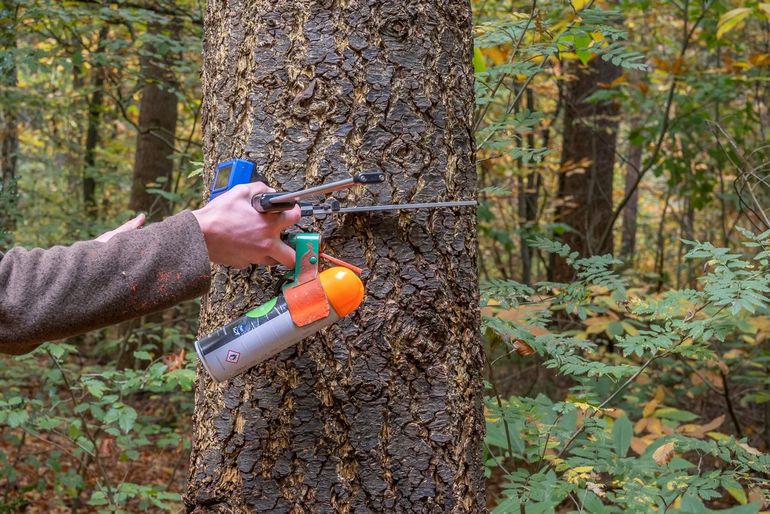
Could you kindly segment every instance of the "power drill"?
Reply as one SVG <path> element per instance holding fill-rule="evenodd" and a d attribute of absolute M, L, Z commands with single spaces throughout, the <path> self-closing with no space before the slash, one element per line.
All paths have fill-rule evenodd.
<path fill-rule="evenodd" d="M 203 366 L 217 382 L 228 380 L 348 315 L 360 305 L 364 295 L 364 286 L 358 275 L 363 270 L 321 253 L 321 235 L 316 233 L 299 233 L 289 237 L 289 244 L 294 247 L 296 254 L 293 281 L 284 287 L 282 293 L 196 342 L 195 347 Z M 241 159 L 234 159 L 220 164 L 211 185 L 210 201 L 239 184 L 258 181 L 268 184 L 265 177 L 255 172 L 253 162 Z M 273 206 L 263 198 L 259 198 L 265 207 L 256 209 L 265 213 L 293 208 L 296 202 L 280 201 Z M 339 265 L 319 272 L 319 261 L 324 257 Z M 281 193 L 268 193 L 264 196 L 276 197 Z M 256 199 L 252 204 L 259 205 Z"/>
<path fill-rule="evenodd" d="M 258 364 L 353 312 L 364 299 L 364 285 L 358 276 L 362 273 L 361 269 L 323 253 L 321 235 L 316 233 L 298 233 L 290 237 L 289 243 L 296 251 L 296 262 L 292 282 L 283 287 L 282 293 L 196 342 L 195 347 L 203 366 L 216 381 L 225 381 Z M 377 171 L 358 173 L 349 178 L 293 192 L 274 192 L 255 195 L 250 202 L 258 212 L 280 212 L 300 205 L 302 216 L 322 217 L 332 213 L 354 213 L 423 208 L 440 208 L 474 206 L 478 203 L 474 200 L 424 203 L 343 207 L 335 200 L 319 203 L 309 202 L 306 198 L 356 186 L 382 183 L 385 179 L 384 173 Z M 267 184 L 266 178 L 256 171 L 254 163 L 244 159 L 233 159 L 219 164 L 210 187 L 210 201 L 239 184 L 258 181 Z M 337 265 L 319 272 L 319 263 L 322 258 Z"/>

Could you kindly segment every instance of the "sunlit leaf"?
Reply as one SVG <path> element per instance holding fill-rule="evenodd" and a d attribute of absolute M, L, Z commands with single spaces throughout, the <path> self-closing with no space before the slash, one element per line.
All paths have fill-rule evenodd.
<path fill-rule="evenodd" d="M 720 18 L 717 25 L 717 37 L 718 39 L 728 32 L 733 29 L 744 19 L 751 14 L 752 9 L 748 7 L 741 7 L 739 8 L 733 9 L 723 14 Z"/>

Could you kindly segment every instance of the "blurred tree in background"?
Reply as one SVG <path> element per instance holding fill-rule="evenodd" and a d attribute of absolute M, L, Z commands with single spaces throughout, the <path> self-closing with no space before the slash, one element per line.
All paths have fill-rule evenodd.
<path fill-rule="evenodd" d="M 488 507 L 498 512 L 757 512 L 767 510 L 770 439 L 770 327 L 768 266 L 770 2 L 728 0 L 532 0 L 524 1 L 474 0 L 476 113 L 474 118 L 481 206 L 478 212 L 484 341 L 486 346 L 487 435 L 484 442 Z M 202 1 L 124 0 L 2 0 L 0 12 L 0 248 L 61 244 L 98 235 L 142 209 L 154 219 L 201 204 L 200 79 L 204 5 Z M 188 456 L 195 359 L 188 351 L 197 331 L 198 304 L 190 302 L 161 315 L 43 347 L 28 357 L 0 359 L 0 511 L 174 510 L 180 507 Z"/>
<path fill-rule="evenodd" d="M 196 1 L 145 0 L 121 2 L 40 0 L 25 2 L 5 1 L 2 5 L 2 82 L 0 112 L 2 147 L 2 209 L 3 249 L 12 241 L 23 246 L 50 246 L 92 237 L 123 222 L 136 211 L 144 211 L 151 221 L 200 203 L 201 180 L 195 171 L 202 159 L 199 128 L 201 98 L 199 74 L 201 59 L 203 5 Z M 2 360 L 0 480 L 0 511 L 15 512 L 29 506 L 45 511 L 72 510 L 168 508 L 180 498 L 190 443 L 188 436 L 194 363 L 188 351 L 197 329 L 197 303 L 190 303 L 160 314 L 42 349 L 20 360 Z"/>

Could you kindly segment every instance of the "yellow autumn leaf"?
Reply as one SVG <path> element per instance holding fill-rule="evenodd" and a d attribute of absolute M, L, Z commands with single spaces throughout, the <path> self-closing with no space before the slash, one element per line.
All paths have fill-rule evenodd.
<path fill-rule="evenodd" d="M 571 0 L 570 2 L 573 7 L 576 11 L 578 11 L 582 9 L 587 5 L 589 4 L 591 0 Z"/>
<path fill-rule="evenodd" d="M 600 325 L 605 325 L 610 322 L 614 320 L 611 316 L 598 316 L 596 317 L 592 317 L 585 320 L 582 322 L 587 326 L 591 326 L 599 324 Z"/>
<path fill-rule="evenodd" d="M 605 322 L 596 323 L 588 326 L 585 331 L 587 335 L 598 334 L 604 332 L 608 327 L 611 322 L 607 321 Z"/>
<path fill-rule="evenodd" d="M 666 390 L 664 386 L 660 385 L 656 386 L 656 390 L 654 398 L 658 403 L 663 403 L 666 397 Z"/>
<path fill-rule="evenodd" d="M 659 465 L 663 465 L 668 463 L 672 460 L 674 453 L 674 442 L 670 442 L 662 445 L 653 452 L 652 459 Z"/>
<path fill-rule="evenodd" d="M 692 434 L 696 437 L 703 438 L 708 433 L 718 428 L 724 423 L 725 419 L 725 415 L 721 415 L 716 418 L 710 422 L 699 427 L 697 431 Z"/>
<path fill-rule="evenodd" d="M 587 411 L 589 410 L 594 411 L 598 410 L 597 407 L 596 407 L 584 402 L 574 401 L 568 401 L 571 403 L 581 410 Z"/>
<path fill-rule="evenodd" d="M 722 485 L 724 488 L 739 504 L 744 505 L 748 503 L 748 499 L 745 491 L 743 487 L 737 480 L 729 479 L 722 479 Z"/>
<path fill-rule="evenodd" d="M 600 32 L 596 31 L 591 31 L 593 32 L 589 32 L 589 35 L 594 42 L 598 42 L 605 41 L 606 39 L 604 35 Z"/>
<path fill-rule="evenodd" d="M 664 430 L 664 428 L 668 428 L 663 426 L 662 422 L 659 418 L 651 417 L 649 422 L 647 428 L 648 433 L 656 435 L 660 435 L 667 434 L 673 432 L 670 430 Z"/>
<path fill-rule="evenodd" d="M 722 355 L 723 359 L 728 360 L 742 358 L 746 356 L 746 352 L 745 351 L 741 349 L 736 348 L 730 350 Z"/>
<path fill-rule="evenodd" d="M 482 53 L 491 60 L 493 64 L 498 65 L 502 64 L 506 62 L 506 57 L 504 53 L 497 47 L 491 47 L 482 49 Z"/>
<path fill-rule="evenodd" d="M 770 21 L 770 3 L 764 3 L 764 2 L 758 4 L 758 8 L 763 12 Z"/>
<path fill-rule="evenodd" d="M 645 438 L 633 437 L 630 446 L 632 450 L 638 455 L 642 455 L 651 442 Z"/>
<path fill-rule="evenodd" d="M 748 322 L 756 331 L 761 332 L 770 332 L 770 317 L 766 316 L 757 316 L 749 319 Z"/>
<path fill-rule="evenodd" d="M 749 56 L 749 61 L 752 65 L 760 67 L 766 66 L 770 66 L 770 54 L 762 53 L 756 53 Z"/>
<path fill-rule="evenodd" d="M 677 432 L 689 435 L 696 438 L 703 438 L 708 433 L 721 426 L 725 419 L 725 415 L 721 415 L 705 425 L 691 424 L 684 424 L 677 428 Z"/>
<path fill-rule="evenodd" d="M 580 466 L 567 470 L 564 474 L 564 478 L 569 482 L 574 483 L 578 483 L 581 479 L 585 479 L 590 478 L 593 467 L 591 466 Z"/>
<path fill-rule="evenodd" d="M 721 39 L 723 35 L 733 29 L 752 12 L 752 9 L 748 7 L 743 7 L 739 8 L 733 9 L 723 14 L 720 18 L 717 25 L 717 39 Z"/>
<path fill-rule="evenodd" d="M 643 417 L 648 417 L 652 416 L 657 408 L 658 404 L 658 402 L 655 398 L 646 404 L 643 410 Z"/>

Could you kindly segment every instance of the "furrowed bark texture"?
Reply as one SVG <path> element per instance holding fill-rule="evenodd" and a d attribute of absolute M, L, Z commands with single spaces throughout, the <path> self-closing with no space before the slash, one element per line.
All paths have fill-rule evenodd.
<path fill-rule="evenodd" d="M 303 342 L 224 385 L 214 384 L 201 370 L 196 390 L 195 430 L 186 506 L 192 512 L 484 512 L 480 443 L 484 434 L 481 401 L 482 352 L 479 340 L 475 218 L 472 210 L 423 211 L 336 216 L 314 226 L 327 236 L 327 252 L 365 267 L 366 298 L 358 311 L 315 338 Z M 472 127 L 471 7 L 467 1 L 266 1 L 210 0 L 207 7 L 204 53 L 204 150 L 208 180 L 217 162 L 236 156 L 248 156 L 278 189 L 292 189 L 347 177 L 360 170 L 383 170 L 388 178 L 384 185 L 337 194 L 346 204 L 446 200 L 475 197 Z M 236 272 L 217 267 L 201 314 L 202 335 L 275 294 L 274 280 L 259 270 Z"/>
<path fill-rule="evenodd" d="M 566 97 L 562 156 L 561 161 L 564 172 L 560 175 L 558 196 L 561 202 L 556 212 L 556 221 L 569 225 L 573 230 L 562 235 L 561 240 L 583 256 L 601 255 L 612 252 L 612 237 L 602 246 L 603 234 L 612 217 L 613 211 L 612 185 L 617 135 L 619 104 L 614 101 L 587 101 L 592 94 L 608 86 L 621 75 L 620 67 L 596 57 L 586 66 L 580 66 L 575 69 L 576 77 L 568 86 Z M 574 271 L 559 255 L 551 254 L 551 280 L 565 282 L 573 279 Z"/>

